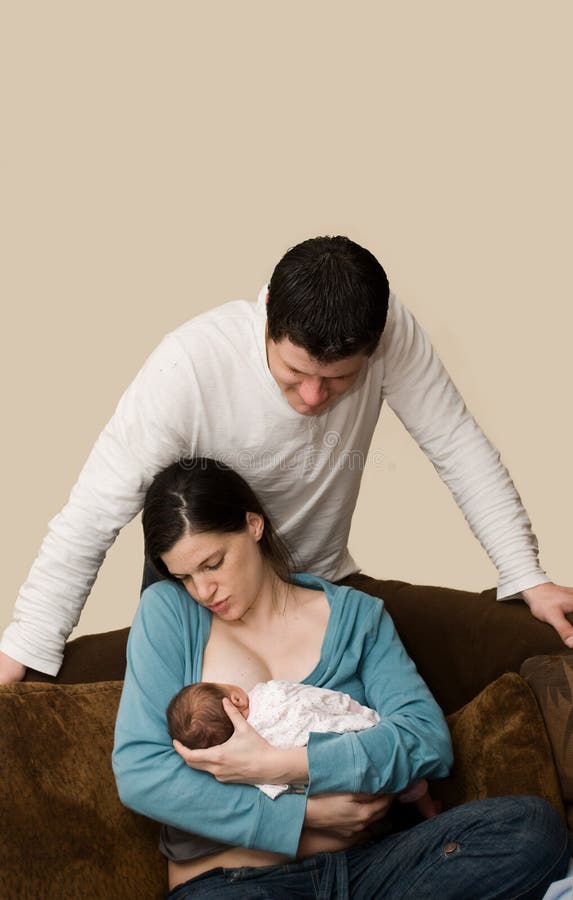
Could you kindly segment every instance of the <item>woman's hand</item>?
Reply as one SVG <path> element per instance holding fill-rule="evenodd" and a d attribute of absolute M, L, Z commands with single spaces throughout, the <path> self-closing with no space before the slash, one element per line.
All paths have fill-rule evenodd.
<path fill-rule="evenodd" d="M 350 838 L 367 829 L 375 822 L 383 818 L 386 814 L 393 799 L 393 795 L 383 794 L 375 794 L 332 793 L 308 797 L 304 822 L 306 827 L 314 829 L 324 830 L 343 838 Z"/>
<path fill-rule="evenodd" d="M 259 784 L 266 783 L 280 784 L 307 780 L 308 774 L 306 748 L 296 748 L 292 750 L 282 750 L 271 745 L 252 728 L 241 713 L 228 698 L 223 698 L 223 706 L 234 727 L 234 733 L 229 740 L 222 744 L 206 749 L 190 750 L 178 741 L 173 741 L 173 746 L 177 752 L 191 768 L 209 772 L 220 782 L 229 783 Z"/>
<path fill-rule="evenodd" d="M 297 859 L 301 859 L 315 854 L 321 852 L 335 852 L 348 849 L 369 839 L 370 837 L 367 832 L 357 833 L 351 837 L 343 837 L 329 831 L 304 827 L 302 831 L 297 852 Z"/>

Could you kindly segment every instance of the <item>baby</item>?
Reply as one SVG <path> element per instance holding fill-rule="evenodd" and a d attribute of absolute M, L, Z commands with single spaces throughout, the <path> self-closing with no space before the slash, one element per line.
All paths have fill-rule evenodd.
<path fill-rule="evenodd" d="M 310 732 L 331 732 L 340 733 L 360 731 L 377 724 L 381 719 L 376 711 L 361 705 L 345 693 L 303 684 L 284 681 L 273 680 L 259 683 L 248 693 L 237 685 L 200 682 L 183 688 L 171 701 L 167 709 L 168 733 L 190 749 L 202 749 L 224 743 L 233 735 L 234 728 L 222 705 L 223 698 L 227 697 L 255 730 L 273 746 L 284 748 L 306 746 Z M 428 819 L 439 811 L 429 795 L 427 781 L 419 780 L 398 796 L 401 802 L 415 802 L 421 814 Z M 286 785 L 256 785 L 266 794 L 273 799 L 290 789 Z"/>

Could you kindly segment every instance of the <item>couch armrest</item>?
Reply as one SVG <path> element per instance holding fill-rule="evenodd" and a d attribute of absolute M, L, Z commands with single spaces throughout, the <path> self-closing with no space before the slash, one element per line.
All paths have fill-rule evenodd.
<path fill-rule="evenodd" d="M 27 671 L 24 681 L 68 684 L 123 680 L 126 666 L 126 647 L 129 628 L 79 637 L 66 644 L 62 666 L 57 676 L 50 676 L 32 669 Z"/>

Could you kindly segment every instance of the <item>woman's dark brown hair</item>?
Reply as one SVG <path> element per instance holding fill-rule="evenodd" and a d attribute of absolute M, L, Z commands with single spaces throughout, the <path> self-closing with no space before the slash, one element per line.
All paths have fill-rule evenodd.
<path fill-rule="evenodd" d="M 171 550 L 180 538 L 189 533 L 223 533 L 242 532 L 246 527 L 246 516 L 248 512 L 256 513 L 263 517 L 264 527 L 259 544 L 261 552 L 279 578 L 288 582 L 294 568 L 288 548 L 276 533 L 270 520 L 252 489 L 240 475 L 224 463 L 205 457 L 192 457 L 173 463 L 156 475 L 146 494 L 142 517 L 146 560 L 162 578 L 174 580 L 161 558 L 163 554 Z"/>

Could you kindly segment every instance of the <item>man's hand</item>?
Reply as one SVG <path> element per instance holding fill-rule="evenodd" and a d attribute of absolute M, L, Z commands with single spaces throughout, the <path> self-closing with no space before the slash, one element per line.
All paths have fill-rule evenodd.
<path fill-rule="evenodd" d="M 225 743 L 206 749 L 190 750 L 176 740 L 172 743 L 177 752 L 191 768 L 209 772 L 220 782 L 229 783 L 260 784 L 265 783 L 281 784 L 293 781 L 306 781 L 308 772 L 306 748 L 296 748 L 284 750 L 272 746 L 249 724 L 241 713 L 228 698 L 224 698 L 223 706 L 234 727 L 234 733 Z"/>
<path fill-rule="evenodd" d="M 343 838 L 350 838 L 363 831 L 386 815 L 393 799 L 392 795 L 382 794 L 331 793 L 308 797 L 304 825 L 309 828 L 324 830 Z"/>
<path fill-rule="evenodd" d="M 567 619 L 565 614 L 573 612 L 573 589 L 557 585 L 550 582 L 535 586 L 522 592 L 525 601 L 529 607 L 532 614 L 541 621 L 546 622 L 554 628 L 564 642 L 566 646 L 573 649 L 573 626 Z"/>
<path fill-rule="evenodd" d="M 26 667 L 4 653 L 0 651 L 0 683 L 15 683 L 23 680 L 26 672 Z"/>

